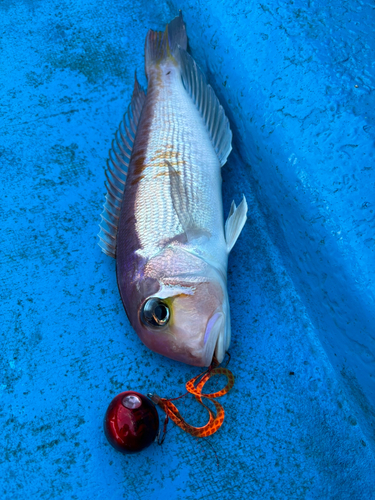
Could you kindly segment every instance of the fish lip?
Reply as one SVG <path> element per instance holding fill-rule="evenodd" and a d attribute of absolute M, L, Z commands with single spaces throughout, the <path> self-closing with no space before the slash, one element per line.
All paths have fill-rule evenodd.
<path fill-rule="evenodd" d="M 206 328 L 205 337 L 208 335 L 204 349 L 204 355 L 202 359 L 203 363 L 203 366 L 210 366 L 219 340 L 223 324 L 225 324 L 225 317 L 223 312 L 221 308 L 220 308 L 211 316 L 207 324 Z M 208 328 L 210 330 L 207 332 Z"/>

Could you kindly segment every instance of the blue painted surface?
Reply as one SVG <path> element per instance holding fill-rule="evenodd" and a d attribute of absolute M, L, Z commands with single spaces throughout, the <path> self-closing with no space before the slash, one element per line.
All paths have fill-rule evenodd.
<path fill-rule="evenodd" d="M 261 4 L 186 1 L 152 6 L 147 2 L 25 2 L 2 2 L 0 19 L 3 41 L 1 56 L 1 151 L 2 226 L 1 280 L 2 318 L 1 499 L 15 498 L 196 499 L 216 498 L 365 500 L 374 498 L 374 398 L 372 393 L 374 360 L 374 161 L 373 44 L 370 31 L 374 15 L 369 2 L 272 2 Z M 153 446 L 138 456 L 123 457 L 106 444 L 101 421 L 111 397 L 123 390 L 153 391 L 171 397 L 182 393 L 184 383 L 198 371 L 161 357 L 144 348 L 128 324 L 117 289 L 114 262 L 101 253 L 95 241 L 104 193 L 104 164 L 110 142 L 131 95 L 135 67 L 143 79 L 143 43 L 148 28 L 162 28 L 182 7 L 193 54 L 208 74 L 230 117 L 236 146 L 224 171 L 224 205 L 227 212 L 231 201 L 245 192 L 249 202 L 249 221 L 230 258 L 229 283 L 233 333 L 231 370 L 236 374 L 236 386 L 223 401 L 227 414 L 223 428 L 209 439 L 219 457 L 219 468 L 211 447 L 171 427 L 164 447 Z M 205 417 L 195 406 L 182 400 L 179 408 L 194 422 L 202 424 Z"/>

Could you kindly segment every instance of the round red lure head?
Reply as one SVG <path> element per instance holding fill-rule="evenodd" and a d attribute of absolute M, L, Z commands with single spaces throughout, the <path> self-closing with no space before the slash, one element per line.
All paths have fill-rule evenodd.
<path fill-rule="evenodd" d="M 157 435 L 159 427 L 159 419 L 157 411 L 151 400 L 147 397 L 135 391 L 127 391 L 121 393 L 114 398 L 110 404 L 107 410 L 104 421 L 104 428 L 105 434 L 110 444 L 117 450 L 123 453 L 133 453 L 138 452 L 149 446 L 155 439 Z"/>

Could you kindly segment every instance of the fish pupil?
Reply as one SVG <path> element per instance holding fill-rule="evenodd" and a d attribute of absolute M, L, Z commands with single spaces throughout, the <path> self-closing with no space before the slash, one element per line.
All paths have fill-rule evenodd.
<path fill-rule="evenodd" d="M 167 316 L 167 310 L 165 306 L 163 305 L 158 305 L 155 309 L 154 314 L 155 318 L 160 321 L 163 322 L 166 320 Z"/>

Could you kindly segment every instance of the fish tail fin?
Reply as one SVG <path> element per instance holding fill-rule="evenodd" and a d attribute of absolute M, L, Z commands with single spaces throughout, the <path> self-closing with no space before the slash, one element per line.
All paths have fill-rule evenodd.
<path fill-rule="evenodd" d="M 154 65 L 159 64 L 164 60 L 170 58 L 178 59 L 179 46 L 185 51 L 187 48 L 187 39 L 185 23 L 184 23 L 181 10 L 179 16 L 175 17 L 166 27 L 164 32 L 149 30 L 146 38 L 145 47 L 145 64 L 146 76 L 148 77 L 150 68 Z"/>

